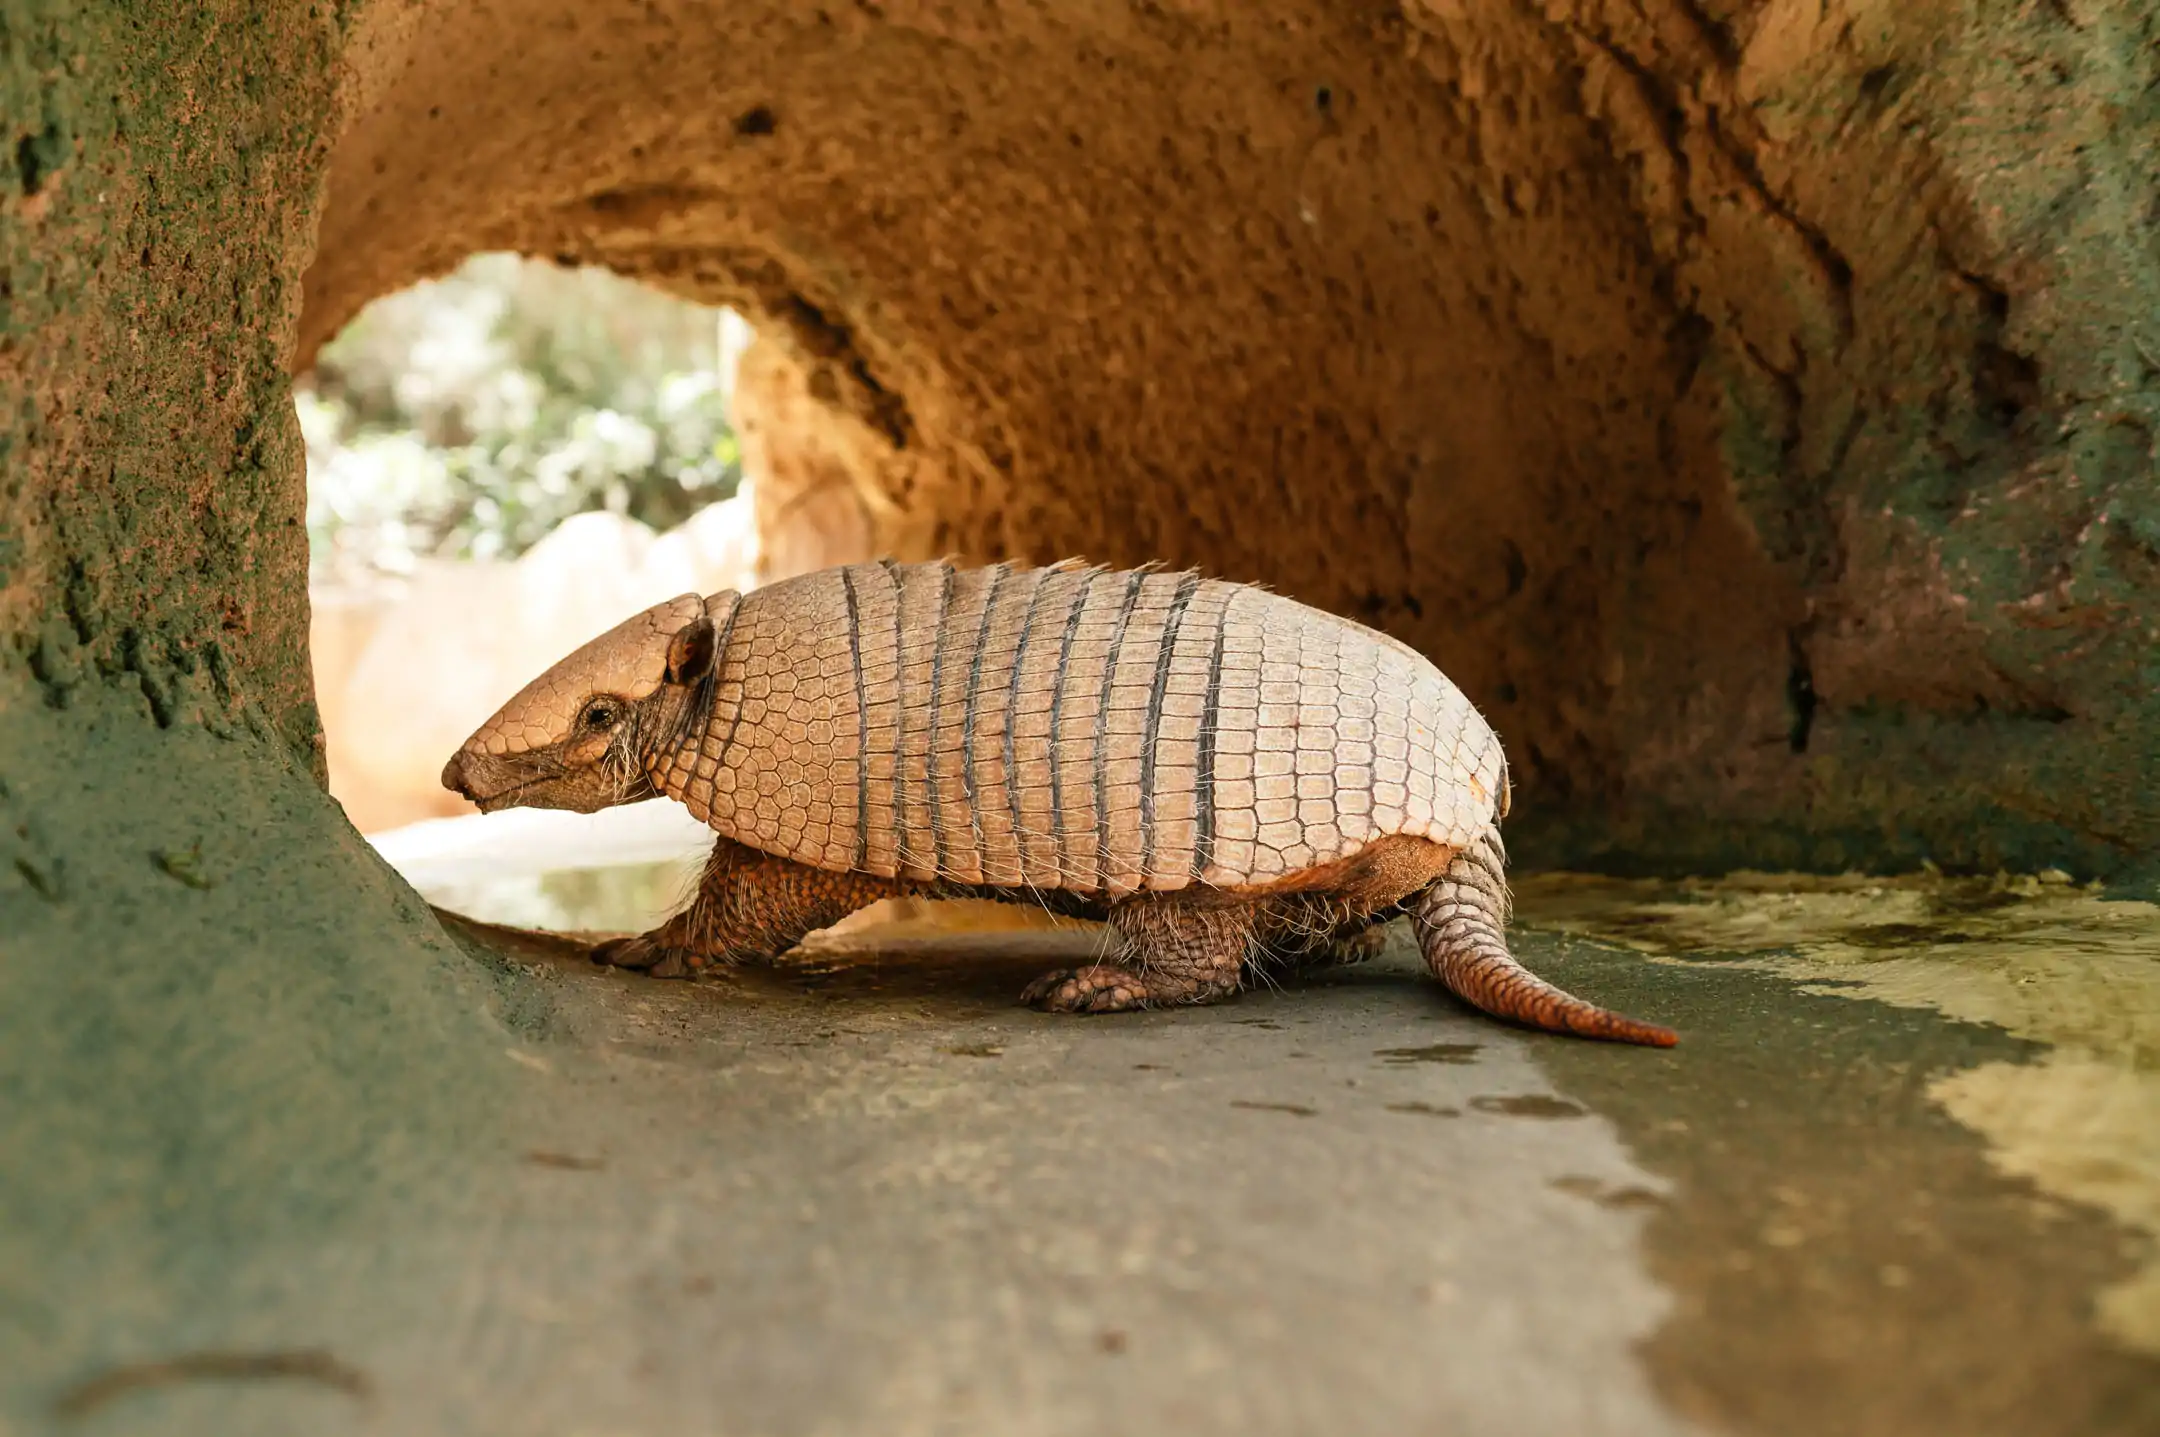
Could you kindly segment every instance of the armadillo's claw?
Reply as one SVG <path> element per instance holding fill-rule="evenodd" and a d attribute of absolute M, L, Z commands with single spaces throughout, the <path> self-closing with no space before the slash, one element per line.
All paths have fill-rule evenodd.
<path fill-rule="evenodd" d="M 1023 991 L 1022 1002 L 1040 1011 L 1073 1014 L 1099 1014 L 1207 1004 L 1231 996 L 1237 991 L 1236 968 L 1232 966 L 1228 980 L 1152 966 L 1129 966 L 1107 962 L 1081 968 L 1054 970 L 1036 979 Z"/>
<path fill-rule="evenodd" d="M 1374 926 L 1357 933 L 1336 939 L 1317 955 L 1315 966 L 1348 966 L 1360 964 L 1382 956 L 1387 946 L 1386 932 L 1382 927 Z"/>
<path fill-rule="evenodd" d="M 1096 1014 L 1137 1010 L 1151 1006 L 1147 982 L 1143 976 L 1123 967 L 1100 965 L 1088 968 L 1054 970 L 1038 977 L 1022 991 L 1021 1002 L 1040 1011 L 1074 1014 Z"/>
<path fill-rule="evenodd" d="M 659 943 L 650 933 L 610 940 L 594 946 L 588 956 L 597 964 L 641 971 L 654 978 L 686 978 L 706 966 L 702 957 L 688 950 Z"/>
<path fill-rule="evenodd" d="M 1044 974 L 1025 989 L 1022 1001 L 1042 1011 L 1093 1014 L 1211 1003 L 1237 994 L 1253 939 L 1253 910 L 1246 905 L 1195 904 L 1179 894 L 1141 894 L 1114 904 L 1109 919 L 1121 942 L 1108 961 Z"/>
<path fill-rule="evenodd" d="M 1316 940 L 1277 941 L 1268 946 L 1267 957 L 1302 974 L 1364 963 L 1380 956 L 1387 947 L 1386 929 L 1378 924 L 1350 934 L 1324 935 Z"/>

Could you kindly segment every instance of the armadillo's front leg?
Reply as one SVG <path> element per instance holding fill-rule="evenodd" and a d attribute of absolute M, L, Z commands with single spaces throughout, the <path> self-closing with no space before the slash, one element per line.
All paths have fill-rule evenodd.
<path fill-rule="evenodd" d="M 1141 895 L 1119 902 L 1110 909 L 1109 920 L 1120 941 L 1107 960 L 1091 966 L 1050 972 L 1035 980 L 1023 993 L 1023 1001 L 1044 1011 L 1093 1014 L 1157 1007 L 1205 1004 L 1237 993 L 1245 965 L 1254 949 L 1255 907 L 1238 903 L 1195 903 L 1172 896 Z"/>
<path fill-rule="evenodd" d="M 1548 1031 L 1660 1047 L 1673 1046 L 1679 1038 L 1672 1030 L 1627 1018 L 1574 997 L 1523 968 L 1510 954 L 1503 934 L 1509 906 L 1499 839 L 1489 832 L 1475 844 L 1455 855 L 1446 872 L 1410 905 L 1422 952 L 1433 972 L 1454 994 L 1488 1013 Z"/>
<path fill-rule="evenodd" d="M 591 951 L 594 962 L 646 971 L 654 977 L 683 977 L 705 968 L 736 962 L 770 959 L 790 949 L 810 933 L 829 926 L 869 903 L 901 893 L 894 881 L 861 874 L 828 872 L 763 853 L 722 837 L 706 864 L 696 895 L 686 908 L 651 933 L 601 943 Z"/>

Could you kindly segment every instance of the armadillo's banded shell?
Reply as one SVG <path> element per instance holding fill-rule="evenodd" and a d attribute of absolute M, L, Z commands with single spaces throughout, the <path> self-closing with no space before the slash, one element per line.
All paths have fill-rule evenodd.
<path fill-rule="evenodd" d="M 713 606 L 722 634 L 711 722 L 659 777 L 703 821 L 739 841 L 819 867 L 975 884 L 1104 892 L 1265 884 L 1400 833 L 1463 847 L 1490 826 L 1505 772 L 1498 740 L 1464 696 L 1419 653 L 1369 628 L 1250 587 L 1178 573 L 870 563 L 804 575 Z"/>

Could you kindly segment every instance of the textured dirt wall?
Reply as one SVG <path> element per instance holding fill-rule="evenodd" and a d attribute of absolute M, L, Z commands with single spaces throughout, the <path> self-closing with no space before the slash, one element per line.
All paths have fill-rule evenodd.
<path fill-rule="evenodd" d="M 285 373 L 335 96 L 339 30 L 301 8 L 155 3 L 86 11 L 9 0 L 0 76 L 12 164 L 0 174 L 0 456 L 0 633 L 14 678 L 32 671 L 46 701 L 64 711 L 77 688 L 115 680 L 135 689 L 160 727 L 197 716 L 226 729 L 247 725 L 305 751 L 316 728 L 308 691 L 301 445 Z"/>
<path fill-rule="evenodd" d="M 827 420 L 817 451 L 848 456 L 885 551 L 1192 562 L 1372 620 L 1428 649 L 1496 719 L 1522 772 L 1515 845 L 1527 858 L 1620 864 L 2005 862 L 2117 871 L 2160 841 L 2151 633 L 2160 598 L 2160 507 L 2152 477 L 2160 260 L 2154 252 L 2157 22 L 2142 3 L 1417 4 L 703 5 L 379 4 L 368 10 L 353 125 L 338 148 L 302 334 L 303 356 L 369 298 L 491 246 L 599 263 L 750 312 L 791 350 Z"/>
<path fill-rule="evenodd" d="M 881 551 L 880 517 L 889 509 L 889 498 L 877 480 L 892 451 L 881 446 L 848 446 L 846 427 L 827 424 L 824 405 L 809 393 L 809 374 L 774 340 L 753 341 L 739 359 L 732 405 L 745 473 L 749 478 L 759 552 L 758 575 L 767 582 L 873 556 Z"/>
<path fill-rule="evenodd" d="M 0 175 L 0 913 L 0 1431 L 48 1432 L 56 1395 L 117 1361 L 297 1330 L 325 1305 L 393 1325 L 443 1305 L 361 1288 L 412 1259 L 394 1243 L 459 1201 L 425 1183 L 452 1161 L 505 1170 L 496 1100 L 506 1067 L 481 968 L 450 944 L 418 898 L 371 853 L 323 792 L 308 674 L 302 455 L 286 374 L 344 40 L 325 7 L 194 0 L 86 6 L 0 0 L 0 108 L 11 127 Z M 241 1430 L 152 1417 L 148 1431 Z M 319 1431 L 319 1413 L 282 1425 Z"/>

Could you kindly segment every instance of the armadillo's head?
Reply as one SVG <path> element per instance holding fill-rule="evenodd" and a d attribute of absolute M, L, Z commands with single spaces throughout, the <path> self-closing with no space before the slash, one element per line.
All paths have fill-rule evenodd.
<path fill-rule="evenodd" d="M 708 600 L 689 594 L 658 604 L 584 645 L 531 682 L 470 737 L 443 769 L 443 786 L 476 802 L 484 813 L 516 806 L 590 812 L 655 796 L 649 763 L 682 740 L 709 690 L 715 659 L 714 607 L 728 613 L 738 596 L 728 592 Z"/>

